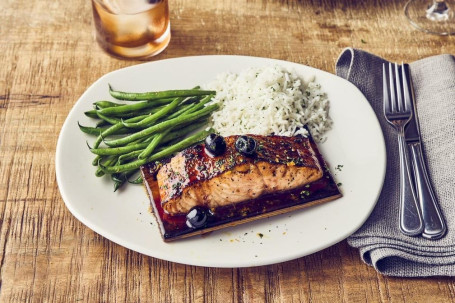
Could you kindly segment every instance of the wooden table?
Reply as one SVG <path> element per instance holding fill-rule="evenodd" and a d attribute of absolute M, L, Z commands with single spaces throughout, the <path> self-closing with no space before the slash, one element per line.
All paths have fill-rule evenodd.
<path fill-rule="evenodd" d="M 384 277 L 361 261 L 357 250 L 349 247 L 345 241 L 317 253 L 286 263 L 254 268 L 220 269 L 180 265 L 145 256 L 117 245 L 93 232 L 74 218 L 64 205 L 56 183 L 54 162 L 56 142 L 62 125 L 73 104 L 90 84 L 107 72 L 139 63 L 114 59 L 100 50 L 93 39 L 91 7 L 90 0 L 49 1 L 1 0 L 0 6 L 0 302 L 292 302 L 455 302 L 455 280 L 451 278 L 404 279 Z M 153 60 L 193 55 L 218 54 L 249 55 L 281 59 L 309 65 L 333 73 L 336 58 L 345 47 L 361 48 L 394 61 L 410 61 L 442 53 L 455 53 L 455 37 L 437 37 L 418 32 L 407 23 L 402 10 L 405 1 L 359 1 L 339 0 L 305 1 L 253 0 L 247 1 L 171 0 L 172 39 L 168 48 Z"/>

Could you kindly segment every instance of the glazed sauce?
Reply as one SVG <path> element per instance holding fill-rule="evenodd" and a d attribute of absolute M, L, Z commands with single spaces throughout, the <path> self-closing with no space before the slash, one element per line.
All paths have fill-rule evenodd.
<path fill-rule="evenodd" d="M 235 142 L 239 136 L 233 136 L 225 137 L 226 145 L 226 149 L 222 155 L 218 156 L 211 155 L 205 148 L 203 144 L 196 145 L 182 151 L 179 156 L 179 161 L 173 165 L 167 165 L 162 167 L 158 173 L 158 179 L 166 181 L 160 183 L 159 189 L 163 207 L 166 212 L 175 213 L 182 211 L 168 201 L 180 196 L 185 188 L 198 185 L 197 183 L 206 181 L 232 170 L 248 172 L 250 166 L 265 162 L 276 164 L 299 166 L 303 166 L 311 168 L 319 169 L 319 165 L 314 151 L 309 140 L 301 137 L 294 137 L 264 136 L 249 135 L 249 137 L 254 138 L 257 144 L 257 149 L 253 156 L 246 156 L 238 152 L 235 147 Z M 229 190 L 222 193 L 224 199 L 229 200 Z M 151 168 L 153 173 L 154 168 Z"/>
<path fill-rule="evenodd" d="M 301 139 L 310 144 L 314 153 L 307 155 L 298 154 L 298 149 L 293 150 L 292 146 L 280 146 L 279 151 L 287 150 L 289 152 L 278 152 L 271 155 L 265 154 L 273 149 L 264 148 L 253 161 L 268 159 L 272 162 L 282 163 L 291 161 L 297 165 L 311 165 L 318 161 L 323 167 L 323 177 L 316 181 L 285 192 L 276 192 L 243 202 L 231 204 L 216 208 L 212 215 L 208 216 L 207 224 L 202 229 L 194 229 L 186 226 L 186 214 L 168 214 L 163 207 L 163 202 L 160 196 L 160 189 L 156 180 L 156 175 L 165 162 L 147 164 L 141 169 L 149 195 L 153 198 L 152 205 L 161 229 L 163 240 L 168 241 L 196 233 L 200 234 L 205 230 L 212 230 L 223 225 L 230 225 L 237 221 L 249 221 L 253 218 L 274 213 L 281 213 L 292 207 L 302 206 L 311 202 L 341 196 L 340 192 L 313 140 L 309 139 Z M 202 179 L 210 178 L 231 168 L 240 161 L 250 161 L 251 159 L 242 159 L 233 151 L 228 149 L 223 157 L 223 163 L 208 154 L 201 144 L 182 152 L 195 153 L 195 158 L 204 160 L 187 162 L 188 175 L 173 182 L 185 182 L 189 184 L 198 182 Z M 174 186 L 169 191 L 169 195 L 178 194 L 182 187 Z M 299 144 L 304 143 L 297 138 Z M 194 164 L 198 162 L 199 166 Z"/>

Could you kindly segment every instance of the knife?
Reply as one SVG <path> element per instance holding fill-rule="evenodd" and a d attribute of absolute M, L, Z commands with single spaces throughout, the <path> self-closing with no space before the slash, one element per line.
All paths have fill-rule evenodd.
<path fill-rule="evenodd" d="M 412 117 L 405 129 L 405 138 L 411 157 L 413 176 L 414 174 L 414 185 L 424 221 L 424 229 L 422 236 L 428 239 L 440 239 L 446 232 L 447 228 L 429 177 L 422 149 L 421 136 L 417 112 L 409 66 L 408 64 L 403 64 L 406 81 L 403 86 L 404 94 L 404 98 L 410 98 L 412 106 Z"/>

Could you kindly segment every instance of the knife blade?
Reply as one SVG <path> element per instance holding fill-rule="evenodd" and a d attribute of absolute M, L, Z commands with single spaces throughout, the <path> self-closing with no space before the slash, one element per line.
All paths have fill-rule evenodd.
<path fill-rule="evenodd" d="M 421 137 L 419 124 L 416 107 L 414 100 L 414 92 L 411 79 L 409 65 L 407 64 L 403 64 L 402 67 L 404 71 L 406 80 L 403 86 L 404 93 L 405 99 L 407 96 L 410 100 L 410 102 L 412 109 L 412 116 L 405 129 L 405 136 L 406 142 L 410 143 L 417 142 L 421 143 Z"/>
<path fill-rule="evenodd" d="M 402 67 L 405 75 L 405 80 L 403 84 L 404 98 L 409 98 L 412 108 L 412 117 L 405 129 L 405 138 L 411 157 L 412 167 L 411 167 L 414 177 L 414 186 L 421 209 L 424 222 L 424 229 L 422 236 L 428 239 L 440 239 L 446 232 L 446 224 L 438 203 L 437 198 L 432 187 L 423 153 L 420 127 L 414 95 L 414 91 L 411 78 L 409 65 L 404 63 Z"/>

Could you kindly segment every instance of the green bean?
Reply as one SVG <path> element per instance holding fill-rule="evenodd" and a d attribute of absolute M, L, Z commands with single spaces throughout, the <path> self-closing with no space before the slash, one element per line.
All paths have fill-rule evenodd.
<path fill-rule="evenodd" d="M 164 116 L 160 119 L 161 121 L 168 120 L 177 116 L 184 112 L 191 107 L 195 106 L 196 103 L 189 103 L 191 102 L 200 100 L 199 96 L 195 96 L 197 97 L 192 97 L 186 98 L 177 106 L 182 108 L 177 111 L 178 112 L 173 112 L 172 114 L 167 117 L 164 117 Z M 159 108 L 160 110 L 166 106 L 163 106 Z M 159 111 L 157 111 L 152 112 L 155 113 Z"/>
<path fill-rule="evenodd" d="M 112 101 L 108 101 L 102 100 L 104 101 L 98 101 L 94 103 L 93 104 L 95 109 L 101 109 L 110 107 L 114 107 L 124 105 L 120 103 L 110 102 Z"/>
<path fill-rule="evenodd" d="M 109 174 L 118 173 L 128 171 L 139 168 L 140 166 L 145 164 L 149 162 L 156 161 L 164 158 L 170 156 L 176 152 L 184 149 L 204 139 L 209 133 L 213 132 L 213 128 L 209 130 L 205 130 L 198 133 L 183 140 L 176 144 L 164 149 L 161 151 L 156 153 L 145 159 L 135 161 L 120 165 L 112 166 L 107 166 L 100 164 L 100 167 L 103 172 Z"/>
<path fill-rule="evenodd" d="M 98 164 L 102 159 L 102 157 L 98 155 L 97 155 L 92 162 L 93 167 L 94 166 L 97 166 Z"/>
<path fill-rule="evenodd" d="M 104 115 L 98 111 L 97 110 L 97 114 L 99 118 L 107 122 L 112 125 L 116 124 L 120 122 L 121 122 L 121 120 L 116 118 L 109 117 L 105 115 Z"/>
<path fill-rule="evenodd" d="M 118 163 L 115 165 L 118 165 L 126 163 L 128 161 L 133 160 L 137 160 L 137 158 L 139 155 L 143 150 L 135 150 L 137 151 L 132 151 L 132 152 L 121 155 L 119 157 L 116 163 Z M 162 151 L 165 147 L 162 146 L 156 149 L 157 152 Z"/>
<path fill-rule="evenodd" d="M 92 127 L 84 126 L 78 123 L 78 125 L 81 131 L 87 134 L 91 135 L 95 135 L 99 136 L 102 132 L 106 131 L 109 127 Z M 118 130 L 116 133 L 116 134 L 121 135 L 125 134 L 129 134 L 133 131 L 131 129 L 123 128 L 125 129 Z"/>
<path fill-rule="evenodd" d="M 214 96 L 215 95 L 209 95 L 205 97 L 202 100 L 192 108 L 187 111 L 186 113 L 192 113 L 201 109 L 206 105 L 204 104 L 206 104 L 211 101 Z"/>
<path fill-rule="evenodd" d="M 179 130 L 175 130 L 166 135 L 162 140 L 160 144 L 163 145 L 170 143 L 172 145 L 180 141 L 182 137 L 193 131 L 198 129 L 207 123 L 204 120 L 203 122 L 192 124 Z M 117 164 L 122 164 L 130 160 L 137 159 L 139 155 L 143 152 L 143 149 L 139 149 L 125 154 L 120 155 L 117 161 Z M 150 142 L 153 137 L 152 135 L 151 137 L 147 138 L 144 142 Z M 160 151 L 164 149 L 164 146 L 161 146 L 155 150 Z"/>
<path fill-rule="evenodd" d="M 104 148 L 90 149 L 94 154 L 103 155 L 101 156 L 112 155 L 122 155 L 122 154 L 137 150 L 141 150 L 145 148 L 152 141 L 154 136 L 151 136 L 147 138 L 142 138 L 132 142 L 126 145 L 127 146 L 112 148 Z"/>
<path fill-rule="evenodd" d="M 97 154 L 97 157 L 106 156 L 118 155 L 117 163 L 121 163 L 127 160 L 135 159 L 150 143 L 153 140 L 154 136 L 151 136 L 147 138 L 142 138 L 127 145 L 123 147 L 117 148 L 105 148 L 89 149 L 95 154 Z M 97 163 L 93 165 L 97 165 Z"/>
<path fill-rule="evenodd" d="M 114 192 L 118 190 L 131 176 L 138 172 L 137 168 L 133 170 L 129 171 L 119 174 L 113 174 L 111 177 L 114 182 Z"/>
<path fill-rule="evenodd" d="M 130 181 L 129 179 L 128 181 L 129 183 L 134 184 L 141 184 L 143 183 L 143 179 L 141 175 L 139 177 L 134 180 Z"/>
<path fill-rule="evenodd" d="M 84 114 L 85 115 L 88 117 L 93 118 L 98 118 L 97 111 L 98 110 L 88 110 L 90 111 L 85 111 Z"/>
<path fill-rule="evenodd" d="M 98 110 L 100 113 L 108 116 L 115 115 L 119 115 L 138 111 L 139 110 L 155 107 L 162 105 L 167 104 L 173 101 L 173 99 L 160 99 L 162 100 L 148 101 L 140 102 L 132 104 L 127 104 L 115 107 L 111 107 Z"/>
<path fill-rule="evenodd" d="M 134 160 L 132 159 L 137 159 L 137 158 L 143 151 L 143 149 L 139 150 L 137 150 L 124 154 L 123 154 L 118 157 L 117 164 L 118 165 L 125 163 L 127 161 Z"/>
<path fill-rule="evenodd" d="M 116 115 L 114 114 L 109 116 L 113 117 L 116 117 L 120 119 L 125 119 L 139 116 L 140 115 L 148 116 L 157 112 L 165 107 L 166 105 L 156 107 L 148 108 L 138 111 L 134 111 L 127 113 L 121 113 Z"/>
<path fill-rule="evenodd" d="M 121 179 L 123 174 L 124 175 L 125 173 L 129 173 L 127 172 L 124 173 L 119 173 L 111 174 L 111 177 L 112 181 L 116 182 L 118 181 L 122 181 Z"/>
<path fill-rule="evenodd" d="M 200 128 L 206 124 L 206 123 L 205 119 L 204 121 L 197 123 L 193 123 L 187 126 L 185 126 L 180 129 L 176 129 L 176 128 L 172 131 L 164 138 L 163 139 L 161 143 L 166 144 L 173 140 L 178 139 Z"/>
<path fill-rule="evenodd" d="M 172 90 L 153 92 L 137 93 L 125 92 L 117 91 L 113 90 L 111 86 L 109 86 L 109 91 L 112 97 L 121 100 L 137 101 L 146 100 L 157 100 L 165 98 L 185 97 L 198 96 L 205 95 L 214 94 L 217 92 L 213 91 L 196 89 L 182 90 Z"/>
<path fill-rule="evenodd" d="M 153 140 L 154 136 L 150 136 L 142 139 L 143 141 L 141 142 L 145 143 L 149 143 Z"/>
<path fill-rule="evenodd" d="M 115 155 L 121 155 L 130 153 L 138 150 L 142 152 L 153 140 L 156 135 L 145 138 L 141 138 L 122 147 L 108 148 L 91 148 L 90 151 L 95 154 L 99 156 Z M 160 143 L 164 144 L 178 138 L 182 137 L 191 132 L 203 126 L 207 122 L 202 122 L 200 123 L 192 124 L 179 130 L 179 129 L 168 133 L 162 137 Z M 119 156 L 119 161 L 123 160 L 123 156 Z M 136 158 L 141 152 L 135 154 Z M 93 165 L 97 165 L 97 162 L 93 164 Z"/>
<path fill-rule="evenodd" d="M 146 114 L 154 113 L 162 109 L 174 99 L 170 98 L 169 99 L 157 100 L 150 102 L 143 102 L 147 104 L 140 105 L 139 108 L 144 107 L 142 106 L 147 107 L 141 112 L 144 113 L 148 113 Z M 112 113 L 113 110 L 106 111 L 108 115 L 114 116 L 129 117 L 133 117 L 138 115 L 138 111 L 134 110 L 135 109 L 137 105 L 133 104 L 129 104 L 131 105 L 133 110 L 129 112 L 125 113 L 123 113 L 123 111 L 127 111 L 129 107 L 123 107 L 120 109 L 120 113 Z M 199 101 L 201 96 L 195 96 L 191 97 L 188 97 L 183 100 L 181 104 L 187 103 L 191 103 Z M 122 105 L 129 105 L 127 104 L 119 104 Z"/>
<path fill-rule="evenodd" d="M 129 145 L 143 143 L 150 143 L 152 141 L 153 137 L 154 136 L 148 136 L 150 137 L 145 137 L 132 142 L 133 143 L 127 144 L 127 146 Z"/>
<path fill-rule="evenodd" d="M 116 124 L 115 124 L 103 131 L 97 138 L 94 144 L 94 148 L 98 148 L 104 138 L 110 135 L 118 134 L 121 130 L 125 128 L 121 122 Z M 125 121 L 128 122 L 137 122 L 145 118 L 143 116 L 139 116 L 137 117 L 131 118 Z"/>
<path fill-rule="evenodd" d="M 174 113 L 168 117 L 164 120 L 163 121 L 172 119 L 177 117 L 183 114 L 188 114 L 196 111 L 204 107 L 204 105 L 212 100 L 213 96 L 214 95 L 208 95 L 210 96 L 206 96 L 198 103 L 189 104 L 178 111 Z"/>
<path fill-rule="evenodd" d="M 124 128 L 122 123 L 117 123 L 108 128 L 102 132 L 100 134 L 95 141 L 93 148 L 98 148 L 101 143 L 103 142 L 103 138 L 113 134 L 117 133 Z"/>
<path fill-rule="evenodd" d="M 108 157 L 103 163 L 99 161 L 98 166 L 99 164 L 99 166 L 95 173 L 95 176 L 100 177 L 104 175 L 105 174 L 102 167 L 109 167 L 117 162 L 117 157 L 113 156 L 115 157 Z"/>
<path fill-rule="evenodd" d="M 177 112 L 174 113 L 165 119 L 160 121 L 161 122 L 163 121 L 172 119 L 177 117 L 183 114 L 189 114 L 201 109 L 202 108 L 203 108 L 206 103 L 210 102 L 213 96 L 214 95 L 209 95 L 202 99 L 199 103 L 195 104 L 191 104 L 187 106 L 189 107 L 183 108 Z"/>
<path fill-rule="evenodd" d="M 81 131 L 87 134 L 92 135 L 99 135 L 108 128 L 106 127 L 90 127 L 81 125 L 78 121 L 78 126 Z"/>
<path fill-rule="evenodd" d="M 111 124 L 104 120 L 100 120 L 96 123 L 95 127 L 98 128 L 106 126 L 110 125 L 108 126 L 112 125 Z"/>
<path fill-rule="evenodd" d="M 127 153 L 133 151 L 146 148 L 150 143 L 148 142 L 144 142 L 146 143 L 138 143 L 124 146 L 120 147 L 110 148 L 94 148 L 90 149 L 91 152 L 97 155 L 103 156 L 110 155 L 119 155 Z"/>
<path fill-rule="evenodd" d="M 176 112 L 172 113 L 171 115 L 167 117 L 163 117 L 157 121 L 162 121 L 170 119 L 176 117 L 187 109 L 196 105 L 197 104 L 193 103 L 182 105 L 185 103 L 194 101 L 193 99 L 197 99 L 198 101 L 198 98 L 187 98 L 181 103 L 180 103 L 179 107 L 183 107 L 181 109 Z M 159 111 L 166 107 L 166 105 L 164 105 L 159 107 L 153 108 L 143 111 L 143 113 L 154 114 Z M 122 115 L 121 117 L 123 118 L 128 117 L 132 117 L 137 116 L 137 113 L 133 112 L 131 113 Z"/>
<path fill-rule="evenodd" d="M 121 138 L 112 140 L 104 143 L 111 147 L 123 146 L 137 139 L 159 132 L 163 131 L 170 127 L 172 127 L 189 122 L 196 120 L 205 116 L 209 114 L 218 108 L 218 104 L 214 104 L 206 107 L 199 111 L 189 114 L 185 114 L 173 119 L 162 122 L 128 136 Z"/>
<path fill-rule="evenodd" d="M 109 114 L 107 115 L 99 110 L 97 112 L 97 116 L 99 111 L 101 114 L 110 117 L 120 119 L 126 119 L 133 118 L 139 116 L 148 116 L 151 114 L 155 113 L 165 107 L 167 105 L 162 105 L 160 106 L 147 108 L 129 112 L 125 113 L 119 112 L 121 113 L 115 114 Z"/>
<path fill-rule="evenodd" d="M 171 103 L 159 111 L 142 120 L 139 122 L 133 123 L 129 123 L 125 122 L 123 123 L 125 127 L 132 128 L 139 128 L 149 126 L 153 123 L 173 110 L 183 101 L 183 98 L 175 98 Z"/>
<path fill-rule="evenodd" d="M 180 141 L 182 137 L 200 128 L 206 124 L 206 120 L 198 123 L 189 125 L 180 129 L 175 130 L 171 132 L 164 137 L 160 143 L 160 147 L 155 150 L 160 152 L 167 144 L 172 145 Z M 135 159 L 142 153 L 143 149 L 142 150 L 138 150 L 127 153 L 119 156 L 118 163 L 120 164 L 130 160 Z M 152 137 L 147 138 L 144 142 L 150 142 L 155 136 L 150 136 Z"/>
<path fill-rule="evenodd" d="M 150 156 L 150 155 L 156 148 L 161 142 L 166 135 L 170 132 L 172 128 L 166 130 L 165 131 L 154 136 L 153 140 L 151 141 L 143 151 L 142 153 L 138 155 L 138 159 L 145 159 Z"/>
<path fill-rule="evenodd" d="M 173 113 L 167 117 L 163 117 L 165 118 L 162 120 L 167 120 L 172 119 L 177 117 L 183 113 L 187 112 L 187 111 L 192 108 L 197 104 L 190 104 L 182 106 L 182 108 L 176 112 Z"/>

